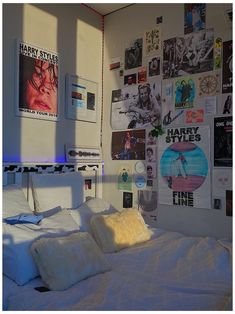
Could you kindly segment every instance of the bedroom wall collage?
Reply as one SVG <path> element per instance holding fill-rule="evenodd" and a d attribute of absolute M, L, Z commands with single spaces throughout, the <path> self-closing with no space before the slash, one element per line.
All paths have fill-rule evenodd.
<path fill-rule="evenodd" d="M 232 189 L 232 111 L 223 112 L 226 100 L 231 98 L 232 88 L 230 79 L 226 82 L 226 62 L 229 58 L 228 51 L 232 46 L 232 25 L 227 16 L 232 8 L 230 4 L 207 4 L 202 5 L 166 4 L 140 4 L 131 6 L 105 18 L 105 76 L 104 121 L 110 121 L 106 126 L 102 142 L 109 144 L 105 150 L 105 178 L 108 182 L 104 186 L 103 196 L 113 202 L 116 207 L 128 206 L 129 202 L 140 209 L 148 222 L 156 226 L 195 235 L 231 236 L 231 221 L 228 199 Z M 155 144 L 149 136 L 149 131 L 153 129 L 143 112 L 136 112 L 144 102 L 144 95 L 141 99 L 140 91 L 144 94 L 148 89 L 137 89 L 140 85 L 149 84 L 153 105 L 156 109 L 156 118 L 160 106 L 164 134 L 159 136 Z M 125 154 L 124 143 L 127 132 L 131 127 L 130 138 L 132 154 Z M 228 138 L 222 152 L 217 150 L 223 137 Z M 149 156 L 149 148 L 153 148 L 154 156 Z M 185 93 L 181 93 L 183 84 Z M 192 20 L 197 21 L 193 27 Z"/>
<path fill-rule="evenodd" d="M 79 4 L 4 4 L 3 9 L 3 76 L 3 160 L 7 162 L 62 162 L 66 160 L 65 147 L 71 145 L 77 147 L 99 147 L 101 142 L 100 134 L 102 130 L 102 158 L 104 162 L 103 177 L 103 197 L 119 209 L 131 206 L 140 208 L 148 223 L 167 229 L 183 232 L 190 235 L 206 235 L 218 237 L 231 237 L 232 229 L 232 219 L 226 207 L 226 190 L 231 192 L 231 158 L 218 154 L 217 164 L 214 163 L 214 136 L 223 137 L 224 128 L 218 126 L 227 123 L 231 130 L 232 112 L 223 114 L 223 106 L 231 90 L 222 91 L 223 77 L 223 44 L 232 40 L 232 28 L 229 16 L 233 5 L 228 4 L 207 4 L 198 11 L 199 29 L 197 33 L 190 29 L 190 19 L 185 26 L 185 4 L 136 4 L 106 16 L 104 20 L 104 48 L 103 93 L 102 88 L 102 29 L 101 16 Z M 58 120 L 20 117 L 16 114 L 16 55 L 15 39 L 19 39 L 28 45 L 55 52 L 59 59 Z M 96 104 L 96 124 L 69 117 L 66 112 L 67 101 L 66 94 L 66 74 L 77 75 L 97 83 Z M 157 140 L 148 138 L 149 131 L 153 128 L 149 121 L 149 115 L 145 120 L 128 108 L 134 105 L 137 109 L 138 85 L 147 83 L 155 103 L 156 117 L 160 111 L 165 124 L 163 133 Z M 131 146 L 135 147 L 129 155 L 124 153 L 121 140 L 128 128 L 132 128 L 129 133 Z M 186 102 L 179 98 L 180 88 L 185 82 L 188 87 L 189 97 Z M 186 50 L 189 43 L 202 40 L 201 47 L 194 53 Z M 181 193 L 174 192 L 174 185 L 182 186 Z M 148 156 L 147 148 L 153 148 L 153 157 Z M 192 7 L 187 7 L 188 17 L 192 16 Z M 137 61 L 133 61 L 137 53 L 142 56 Z M 203 61 L 197 61 L 201 52 Z M 176 49 L 183 50 L 176 55 Z M 183 157 L 188 163 L 183 163 Z M 214 127 L 216 120 L 218 127 Z"/>

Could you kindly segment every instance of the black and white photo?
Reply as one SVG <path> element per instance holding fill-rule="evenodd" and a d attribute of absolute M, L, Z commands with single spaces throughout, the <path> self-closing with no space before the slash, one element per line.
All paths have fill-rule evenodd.
<path fill-rule="evenodd" d="M 141 37 L 140 39 L 136 39 L 131 47 L 126 48 L 125 53 L 125 70 L 126 70 L 142 66 L 142 52 L 143 40 Z"/>
<path fill-rule="evenodd" d="M 160 124 L 161 120 L 161 84 L 160 80 L 155 80 L 150 83 L 129 86 L 122 89 L 120 94 L 119 92 L 115 93 L 113 90 L 113 95 L 115 94 L 115 102 L 112 103 L 111 122 L 112 129 L 117 130 L 131 129 L 138 128 L 142 128 L 148 125 L 156 125 Z"/>

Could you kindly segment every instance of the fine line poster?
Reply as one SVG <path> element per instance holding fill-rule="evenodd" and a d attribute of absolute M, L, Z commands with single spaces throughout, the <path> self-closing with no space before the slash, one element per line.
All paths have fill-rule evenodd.
<path fill-rule="evenodd" d="M 16 95 L 17 99 L 16 104 L 16 114 L 20 116 L 40 119 L 58 121 L 58 54 L 25 43 L 17 40 L 17 66 L 16 81 L 17 90 Z"/>
<path fill-rule="evenodd" d="M 158 169 L 159 187 L 159 203 L 163 204 L 172 205 L 188 206 L 200 208 L 211 208 L 211 203 L 210 192 L 211 188 L 210 179 L 210 149 L 209 145 L 210 141 L 210 134 L 208 126 L 193 126 L 191 127 L 168 128 L 163 136 L 159 137 L 159 143 L 158 147 L 159 151 L 159 165 Z"/>

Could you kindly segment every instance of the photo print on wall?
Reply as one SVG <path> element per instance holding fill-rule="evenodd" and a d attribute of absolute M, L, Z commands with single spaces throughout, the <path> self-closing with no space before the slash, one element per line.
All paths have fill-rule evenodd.
<path fill-rule="evenodd" d="M 112 160 L 145 160 L 145 130 L 143 129 L 141 130 L 131 130 L 115 132 L 112 132 Z"/>
<path fill-rule="evenodd" d="M 16 40 L 16 71 L 17 69 L 16 78 L 16 85 L 17 89 L 16 94 L 16 115 L 24 117 L 35 118 L 39 119 L 57 121 L 58 119 L 58 78 L 59 58 L 57 53 L 48 51 L 48 50 L 37 47 L 19 40 Z"/>
<path fill-rule="evenodd" d="M 147 172 L 147 177 L 148 181 L 150 179 L 155 179 L 156 177 L 156 162 L 150 162 L 152 163 L 147 163 L 147 168 L 146 166 Z"/>
<path fill-rule="evenodd" d="M 221 69 L 222 65 L 222 49 L 223 45 L 222 42 L 222 38 L 218 37 L 215 39 L 214 46 L 214 70 L 216 70 Z"/>
<path fill-rule="evenodd" d="M 218 104 L 220 105 L 218 109 L 218 114 L 222 115 L 223 114 L 227 114 L 231 115 L 232 113 L 233 106 L 232 101 L 233 99 L 232 94 L 222 94 L 222 101 Z"/>
<path fill-rule="evenodd" d="M 119 168 L 118 175 L 118 190 L 122 190 L 131 191 L 132 189 L 132 173 L 130 167 L 127 165 L 123 165 Z"/>
<path fill-rule="evenodd" d="M 149 58 L 148 65 L 148 76 L 150 77 L 160 75 L 160 57 L 154 57 L 150 59 Z"/>
<path fill-rule="evenodd" d="M 181 109 L 190 108 L 194 106 L 194 102 L 196 90 L 194 79 L 191 77 L 184 77 L 175 80 L 175 109 Z"/>
<path fill-rule="evenodd" d="M 215 209 L 219 209 L 217 210 L 221 209 L 221 199 L 215 198 L 214 201 L 214 206 L 213 204 L 214 208 Z"/>
<path fill-rule="evenodd" d="M 169 83 L 169 80 L 164 80 L 162 84 L 162 124 L 164 127 L 174 125 L 183 124 L 184 110 L 175 110 L 175 107 L 173 101 L 173 86 L 172 79 Z"/>
<path fill-rule="evenodd" d="M 123 192 L 123 208 L 132 208 L 133 202 L 133 193 L 129 192 Z"/>
<path fill-rule="evenodd" d="M 154 145 L 149 146 L 151 145 L 147 146 L 146 147 L 146 161 L 149 162 L 155 162 L 156 160 L 156 146 Z"/>
<path fill-rule="evenodd" d="M 117 130 L 132 129 L 139 128 L 143 128 L 151 124 L 158 125 L 161 121 L 161 82 L 158 78 L 158 80 L 154 80 L 149 83 L 135 85 L 123 88 L 112 92 L 112 102 L 111 123 L 112 129 Z"/>
<path fill-rule="evenodd" d="M 147 68 L 145 67 L 143 67 L 139 69 L 138 72 L 138 84 L 142 84 L 147 82 Z"/>
<path fill-rule="evenodd" d="M 125 70 L 126 70 L 142 66 L 142 52 L 143 40 L 141 37 L 140 39 L 136 39 L 132 45 L 131 46 L 131 47 L 125 49 Z"/>
<path fill-rule="evenodd" d="M 127 86 L 132 85 L 137 83 L 136 75 L 137 77 L 136 73 L 132 73 L 134 74 L 129 74 L 124 76 L 124 85 Z"/>
<path fill-rule="evenodd" d="M 186 34 L 198 31 L 205 29 L 206 11 L 206 4 L 194 3 L 186 3 L 188 4 L 184 4 L 184 33 Z"/>
<path fill-rule="evenodd" d="M 181 76 L 185 76 L 188 74 L 194 74 L 203 72 L 212 71 L 214 66 L 214 58 L 213 54 L 214 42 L 214 34 L 213 29 L 207 29 L 185 35 L 184 37 L 177 37 L 165 40 L 163 43 L 163 79 L 171 78 Z"/>
<path fill-rule="evenodd" d="M 197 109 L 195 110 L 189 110 L 185 111 L 185 123 L 188 124 L 196 123 L 200 123 L 204 122 L 204 109 Z"/>
<path fill-rule="evenodd" d="M 148 146 L 155 145 L 156 147 L 157 142 L 157 138 L 153 136 L 151 131 L 153 130 L 153 126 L 148 126 L 144 129 L 146 129 L 146 145 Z"/>

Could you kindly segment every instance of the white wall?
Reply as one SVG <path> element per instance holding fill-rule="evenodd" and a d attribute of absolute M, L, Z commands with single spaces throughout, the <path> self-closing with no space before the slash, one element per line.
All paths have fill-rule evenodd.
<path fill-rule="evenodd" d="M 109 65 L 112 58 L 120 57 L 123 63 L 125 48 L 130 46 L 130 42 L 143 36 L 145 30 L 151 29 L 156 26 L 156 17 L 163 16 L 163 23 L 160 24 L 162 32 L 162 40 L 184 35 L 184 8 L 183 4 L 136 4 L 116 12 L 105 17 L 105 52 L 104 75 L 104 122 L 105 120 L 103 139 L 103 146 L 105 166 L 104 165 L 105 183 L 103 189 L 103 197 L 109 201 L 118 208 L 122 208 L 122 199 L 123 192 L 117 189 L 117 176 L 119 167 L 125 164 L 133 168 L 136 161 L 112 161 L 111 156 L 111 144 L 112 130 L 110 125 L 111 109 L 111 95 L 112 91 L 123 87 L 123 77 L 119 77 L 119 70 L 109 71 Z M 223 209 L 219 210 L 211 209 L 203 209 L 187 207 L 173 206 L 162 205 L 158 204 L 158 217 L 157 226 L 168 229 L 183 232 L 190 235 L 206 235 L 218 237 L 231 237 L 232 223 L 232 218 L 226 216 L 225 209 L 225 203 L 223 203 Z M 208 28 L 214 27 L 214 37 L 220 36 L 224 41 L 232 39 L 231 28 L 227 22 L 224 14 L 226 9 L 231 8 L 231 4 L 207 4 L 206 23 Z M 136 204 L 137 196 L 137 192 L 133 185 L 134 201 L 134 207 Z M 213 120 L 206 119 L 205 124 L 209 124 L 213 131 Z M 213 133 L 211 139 L 208 143 L 211 147 L 211 153 L 213 150 Z M 213 168 L 213 161 L 211 155 L 211 175 Z"/>
<path fill-rule="evenodd" d="M 102 42 L 101 17 L 81 4 L 3 4 L 3 101 L 3 161 L 8 162 L 17 162 L 21 161 L 28 162 L 49 162 L 65 160 L 64 145 L 69 144 L 80 145 L 90 147 L 100 145 L 101 111 L 101 90 L 102 56 Z M 60 62 L 59 67 L 60 74 L 59 79 L 59 89 L 60 121 L 57 122 L 19 117 L 15 116 L 15 55 L 15 39 L 19 39 L 29 44 L 51 51 L 59 53 Z M 88 123 L 81 121 L 65 119 L 65 73 L 80 75 L 85 78 L 98 82 L 98 102 L 97 123 Z"/>

